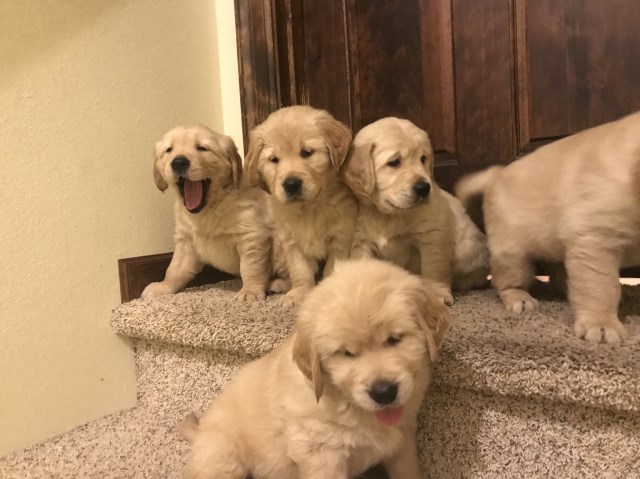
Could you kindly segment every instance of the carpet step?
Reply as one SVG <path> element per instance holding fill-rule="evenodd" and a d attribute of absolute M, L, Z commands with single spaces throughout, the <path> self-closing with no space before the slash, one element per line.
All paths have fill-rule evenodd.
<path fill-rule="evenodd" d="M 620 345 L 592 344 L 576 338 L 572 331 L 572 319 L 566 301 L 550 298 L 542 300 L 539 311 L 516 316 L 505 311 L 495 291 L 490 289 L 472 292 L 457 296 L 452 311 L 454 322 L 442 349 L 433 380 L 437 385 L 492 394 L 603 408 L 624 412 L 640 413 L 640 286 L 624 286 L 621 312 L 630 334 L 629 338 Z M 149 300 L 136 300 L 123 304 L 113 311 L 111 324 L 118 333 L 135 338 L 146 339 L 184 346 L 236 353 L 254 357 L 261 356 L 283 341 L 291 333 L 295 320 L 295 311 L 284 309 L 278 305 L 276 296 L 259 303 L 240 303 L 234 298 L 241 282 L 234 280 Z"/>

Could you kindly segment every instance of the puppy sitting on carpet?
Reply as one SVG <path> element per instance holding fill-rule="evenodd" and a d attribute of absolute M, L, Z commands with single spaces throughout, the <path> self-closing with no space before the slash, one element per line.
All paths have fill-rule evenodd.
<path fill-rule="evenodd" d="M 428 134 L 407 120 L 388 116 L 365 127 L 356 135 L 342 171 L 346 181 L 360 201 L 359 210 L 351 253 L 352 257 L 375 257 L 393 262 L 442 285 L 446 289 L 443 300 L 448 304 L 452 303 L 451 287 L 457 290 L 466 290 L 487 285 L 489 257 L 485 237 L 473 223 L 458 200 L 447 192 L 440 189 L 434 180 L 434 157 Z"/>
<path fill-rule="evenodd" d="M 625 330 L 617 315 L 621 291 L 619 268 L 640 265 L 640 112 L 618 120 L 592 128 L 547 145 L 505 167 L 493 167 L 483 172 L 463 178 L 457 186 L 457 193 L 465 205 L 471 204 L 475 197 L 483 197 L 483 210 L 491 257 L 492 280 L 506 309 L 516 313 L 535 310 L 538 302 L 527 292 L 534 279 L 534 260 L 564 264 L 568 280 L 569 302 L 575 318 L 574 330 L 577 335 L 590 341 L 616 343 L 625 335 Z"/>
<path fill-rule="evenodd" d="M 217 398 L 198 424 L 192 415 L 183 425 L 183 433 L 194 444 L 183 474 L 186 479 L 245 479 L 250 473 L 254 479 L 348 479 L 355 477 L 381 461 L 392 479 L 421 479 L 415 446 L 416 417 L 430 378 L 430 367 L 443 340 L 451 318 L 435 291 L 419 278 L 390 263 L 365 259 L 338 263 L 334 272 L 309 293 L 301 306 L 294 335 L 266 356 L 244 367 Z"/>
<path fill-rule="evenodd" d="M 204 126 L 178 126 L 167 132 L 155 146 L 154 177 L 157 187 L 162 191 L 169 189 L 174 194 L 175 232 L 175 251 L 163 281 L 149 284 L 142 293 L 143 298 L 179 292 L 207 264 L 242 278 L 243 286 L 237 296 L 242 300 L 264 299 L 271 278 L 275 276 L 286 277 L 286 266 L 278 261 L 279 255 L 274 244 L 270 203 L 266 194 L 258 188 L 241 187 L 242 163 L 233 140 L 227 136 L 219 134 Z M 284 292 L 289 288 L 284 278 L 273 282 L 270 289 L 276 292 Z"/>
<path fill-rule="evenodd" d="M 331 275 L 336 259 L 348 259 L 357 208 L 356 199 L 340 178 L 338 171 L 346 156 L 352 135 L 348 128 L 325 111 L 305 106 L 292 106 L 277 110 L 251 132 L 249 150 L 245 159 L 245 166 L 249 183 L 253 186 L 261 186 L 271 194 L 276 234 L 282 245 L 291 281 L 291 290 L 281 299 L 285 306 L 297 305 L 314 285 L 319 261 L 326 260 L 323 276 Z"/>

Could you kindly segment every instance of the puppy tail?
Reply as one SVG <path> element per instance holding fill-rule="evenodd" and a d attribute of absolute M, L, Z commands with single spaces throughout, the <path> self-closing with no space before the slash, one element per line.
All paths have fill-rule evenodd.
<path fill-rule="evenodd" d="M 192 413 L 185 417 L 179 428 L 180 434 L 192 444 L 198 432 L 199 421 L 197 417 Z"/>
<path fill-rule="evenodd" d="M 502 166 L 493 166 L 483 171 L 464 176 L 455 184 L 454 189 L 455 196 L 460 200 L 467 213 L 478 227 L 484 232 L 484 220 L 482 211 L 483 197 L 486 190 L 489 186 L 501 172 L 503 168 Z"/>

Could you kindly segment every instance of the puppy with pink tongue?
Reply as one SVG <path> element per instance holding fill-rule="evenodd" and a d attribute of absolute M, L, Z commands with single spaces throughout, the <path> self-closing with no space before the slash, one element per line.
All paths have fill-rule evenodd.
<path fill-rule="evenodd" d="M 422 477 L 418 463 L 415 440 L 417 414 L 429 382 L 431 368 L 451 320 L 450 313 L 440 299 L 439 292 L 420 278 L 390 263 L 371 259 L 337 262 L 335 270 L 306 296 L 301 306 L 294 334 L 268 355 L 244 367 L 228 385 L 199 422 L 192 416 L 183 424 L 182 433 L 194 444 L 184 472 L 184 478 L 215 478 L 242 479 L 250 475 L 255 479 L 352 479 L 381 462 L 392 479 L 418 479 Z"/>

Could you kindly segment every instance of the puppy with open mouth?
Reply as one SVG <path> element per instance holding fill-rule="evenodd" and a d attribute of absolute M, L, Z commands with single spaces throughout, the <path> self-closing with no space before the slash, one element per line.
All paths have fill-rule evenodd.
<path fill-rule="evenodd" d="M 352 135 L 348 128 L 325 111 L 305 106 L 293 106 L 277 110 L 252 131 L 245 166 L 249 183 L 253 186 L 260 186 L 271 194 L 276 232 L 282 244 L 291 281 L 291 289 L 283 298 L 283 305 L 291 306 L 299 302 L 314 285 L 319 262 L 325 259 L 324 276 L 330 275 L 336 260 L 348 258 L 352 239 L 357 206 L 355 197 L 339 176 L 339 170 L 346 156 Z"/>
<path fill-rule="evenodd" d="M 264 299 L 270 280 L 278 276 L 270 288 L 281 293 L 287 289 L 286 270 L 274 244 L 272 214 L 267 195 L 258 188 L 250 188 L 241 185 L 242 161 L 233 140 L 204 126 L 178 126 L 167 132 L 156 145 L 154 159 L 154 177 L 157 187 L 163 192 L 168 189 L 174 194 L 175 234 L 175 251 L 163 281 L 149 284 L 142 293 L 143 298 L 178 292 L 207 264 L 242 278 L 243 286 L 237 296 L 242 300 L 255 300 Z"/>
<path fill-rule="evenodd" d="M 342 171 L 346 182 L 359 199 L 359 210 L 351 257 L 374 257 L 391 261 L 440 284 L 445 292 L 443 299 L 447 304 L 452 304 L 451 288 L 465 290 L 486 285 L 489 268 L 488 250 L 485 237 L 467 215 L 461 203 L 454 197 L 438 187 L 434 180 L 434 157 L 428 134 L 407 120 L 389 117 L 377 121 L 365 127 L 356 135 Z"/>
<path fill-rule="evenodd" d="M 215 400 L 200 422 L 191 415 L 183 424 L 182 432 L 192 443 L 192 451 L 183 472 L 185 478 L 245 479 L 249 474 L 255 479 L 350 479 L 382 461 L 391 479 L 418 479 L 422 477 L 418 463 L 415 444 L 416 418 L 430 379 L 431 366 L 451 321 L 449 313 L 434 289 L 418 277 L 388 262 L 365 259 L 338 263 L 333 274 L 311 291 L 301 305 L 294 334 L 268 355 L 244 367 Z"/>

